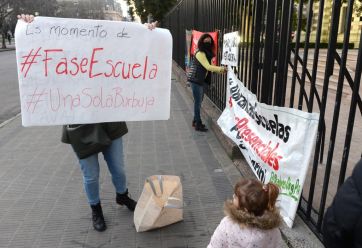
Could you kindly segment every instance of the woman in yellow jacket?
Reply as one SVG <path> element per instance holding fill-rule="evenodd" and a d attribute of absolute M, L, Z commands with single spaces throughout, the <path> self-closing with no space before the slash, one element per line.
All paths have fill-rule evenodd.
<path fill-rule="evenodd" d="M 212 52 L 215 45 L 213 40 L 211 36 L 206 33 L 201 36 L 198 42 L 198 48 L 192 61 L 191 60 L 190 70 L 188 74 L 188 80 L 191 86 L 193 94 L 194 100 L 194 118 L 192 124 L 195 128 L 196 131 L 206 132 L 208 130 L 202 122 L 200 113 L 204 92 L 204 86 L 211 84 L 211 73 L 209 72 L 223 73 L 227 71 L 226 67 L 215 66 L 210 63 L 212 59 L 216 55 Z"/>

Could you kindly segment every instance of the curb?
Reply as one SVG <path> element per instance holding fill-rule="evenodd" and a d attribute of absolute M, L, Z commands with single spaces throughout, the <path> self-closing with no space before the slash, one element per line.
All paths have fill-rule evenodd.
<path fill-rule="evenodd" d="M 1 128 L 8 124 L 20 116 L 21 116 L 21 113 L 16 114 L 14 117 L 13 117 L 1 123 L 0 124 L 0 128 Z"/>
<path fill-rule="evenodd" d="M 205 97 L 202 106 L 201 113 L 206 122 L 217 138 L 227 154 L 235 166 L 240 172 L 243 177 L 248 178 L 255 178 L 255 175 L 245 160 L 238 147 L 233 141 L 224 135 L 217 123 L 217 119 L 222 113 L 211 101 L 208 97 Z M 280 228 L 282 237 L 288 248 L 321 248 L 325 247 L 298 215 L 296 215 L 293 228 L 288 228 L 284 222 Z M 192 94 L 191 89 L 187 84 L 187 79 L 185 71 L 173 60 L 172 71 L 178 81 L 185 89 L 188 95 L 192 100 Z"/>
<path fill-rule="evenodd" d="M 1 49 L 0 47 L 0 52 L 10 51 L 15 50 L 15 46 L 14 48 L 9 48 Z"/>

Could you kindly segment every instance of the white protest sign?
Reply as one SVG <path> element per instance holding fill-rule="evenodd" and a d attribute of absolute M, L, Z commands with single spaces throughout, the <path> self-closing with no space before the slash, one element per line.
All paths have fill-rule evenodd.
<path fill-rule="evenodd" d="M 308 113 L 295 109 L 267 105 L 258 102 L 256 96 L 249 91 L 236 77 L 234 73 L 229 70 L 228 73 L 227 100 L 227 106 L 218 120 L 218 124 L 226 135 L 234 141 L 238 145 L 246 160 L 257 177 L 262 183 L 272 182 L 278 185 L 281 191 L 278 199 L 282 217 L 288 226 L 292 227 L 306 175 L 307 170 L 316 135 L 319 117 L 319 113 Z"/>
<path fill-rule="evenodd" d="M 23 126 L 46 125 L 75 124 L 120 121 L 165 120 L 170 117 L 171 68 L 172 56 L 172 38 L 169 30 L 158 28 L 152 31 L 143 25 L 137 23 L 94 20 L 36 17 L 34 21 L 29 24 L 19 20 L 15 30 L 16 44 L 16 51 Z"/>
<path fill-rule="evenodd" d="M 237 66 L 239 54 L 239 46 L 238 48 L 240 38 L 239 37 L 238 32 L 231 32 L 233 33 L 228 33 L 224 34 L 223 38 L 223 42 L 222 59 L 221 64 L 225 65 L 236 66 Z"/>

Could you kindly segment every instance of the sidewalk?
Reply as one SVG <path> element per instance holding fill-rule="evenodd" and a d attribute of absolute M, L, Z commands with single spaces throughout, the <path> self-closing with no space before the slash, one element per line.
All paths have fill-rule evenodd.
<path fill-rule="evenodd" d="M 171 116 L 168 121 L 132 122 L 128 123 L 129 131 L 125 138 L 126 167 L 130 192 L 134 198 L 138 198 L 142 190 L 144 180 L 147 176 L 155 174 L 173 174 L 181 177 L 184 194 L 184 221 L 150 232 L 136 233 L 133 223 L 133 215 L 125 208 L 117 205 L 114 200 L 114 189 L 106 165 L 101 158 L 101 199 L 108 228 L 103 234 L 93 230 L 90 215 L 90 209 L 83 191 L 81 177 L 76 158 L 70 147 L 60 142 L 61 127 L 38 127 L 22 128 L 20 115 L 0 128 L 0 247 L 48 247 L 153 247 L 157 248 L 162 247 L 193 247 L 197 248 L 206 247 L 214 230 L 224 215 L 222 209 L 224 200 L 232 196 L 232 186 L 241 175 L 239 171 L 228 157 L 213 132 L 197 133 L 191 128 L 192 101 L 183 85 L 172 79 Z M 283 226 L 283 237 L 289 245 L 283 244 L 279 247 L 322 247 L 309 241 L 313 235 L 297 218 L 295 227 L 290 231 Z"/>
<path fill-rule="evenodd" d="M 169 121 L 135 122 L 129 123 L 129 133 L 125 139 L 125 148 L 128 182 L 128 186 L 133 197 L 138 198 L 142 190 L 144 180 L 147 176 L 155 174 L 173 174 L 181 176 L 184 193 L 184 221 L 158 230 L 144 233 L 136 233 L 133 223 L 133 215 L 127 209 L 116 205 L 114 191 L 109 174 L 103 161 L 101 167 L 101 197 L 108 228 L 103 234 L 94 231 L 91 223 L 90 210 L 83 192 L 81 176 L 75 156 L 70 147 L 60 142 L 61 127 L 39 127 L 25 128 L 21 126 L 21 118 L 17 117 L 0 129 L 0 247 L 73 247 L 206 247 L 214 230 L 223 216 L 223 201 L 232 195 L 232 183 L 239 178 L 240 174 L 224 152 L 212 132 L 204 134 L 196 133 L 191 127 L 191 101 L 185 102 L 181 89 L 176 81 L 172 81 L 171 116 Z"/>
<path fill-rule="evenodd" d="M 13 40 L 10 46 L 6 41 L 6 48 L 4 49 L 0 47 L 0 52 L 8 51 L 15 50 L 15 43 Z"/>

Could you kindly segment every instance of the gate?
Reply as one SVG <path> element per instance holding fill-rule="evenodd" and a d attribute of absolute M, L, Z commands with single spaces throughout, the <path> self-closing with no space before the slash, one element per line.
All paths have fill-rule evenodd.
<path fill-rule="evenodd" d="M 301 0 L 297 1 L 287 0 L 181 0 L 164 18 L 162 25 L 170 30 L 174 38 L 173 59 L 185 70 L 185 50 L 186 42 L 185 31 L 193 29 L 205 32 L 219 30 L 219 45 L 225 33 L 238 31 L 240 36 L 239 57 L 238 66 L 233 69 L 243 83 L 257 96 L 259 101 L 273 105 L 297 108 L 304 111 L 320 113 L 320 118 L 316 143 L 298 210 L 298 213 L 316 235 L 322 240 L 321 227 L 325 210 L 330 204 L 338 188 L 350 174 L 354 166 L 361 157 L 362 129 L 361 113 L 362 109 L 360 80 L 362 67 L 361 24 L 358 4 L 353 0 L 344 1 L 340 0 Z M 206 93 L 212 102 L 222 111 L 226 102 L 226 75 L 214 75 L 212 85 Z M 219 62 L 221 57 L 221 45 L 218 56 Z"/>

